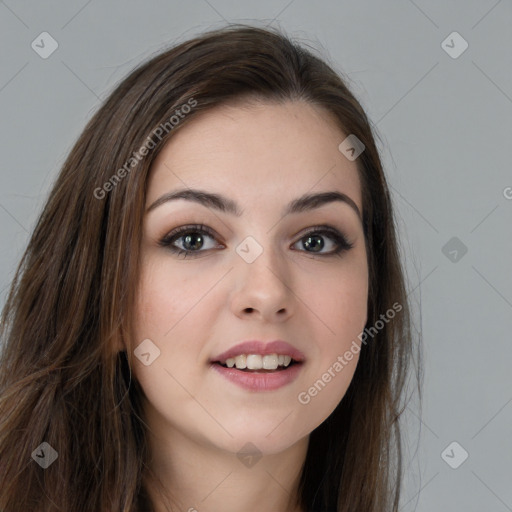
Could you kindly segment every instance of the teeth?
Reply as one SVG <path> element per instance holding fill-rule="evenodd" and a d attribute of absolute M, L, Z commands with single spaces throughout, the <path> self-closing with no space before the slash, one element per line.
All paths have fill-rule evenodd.
<path fill-rule="evenodd" d="M 260 370 L 258 369 L 274 370 L 281 366 L 288 367 L 293 359 L 288 355 L 282 355 L 272 354 L 263 356 L 258 354 L 244 354 L 236 357 L 227 359 L 224 364 L 229 368 L 235 367 L 239 369 Z"/>
<path fill-rule="evenodd" d="M 240 355 L 235 358 L 236 369 L 244 369 L 247 367 L 246 360 L 246 355 Z"/>
<path fill-rule="evenodd" d="M 278 357 L 275 353 L 271 355 L 265 355 L 262 360 L 263 367 L 264 369 L 273 370 L 277 369 L 278 365 Z"/>
<path fill-rule="evenodd" d="M 263 367 L 263 359 L 261 355 L 252 355 L 252 354 L 247 356 L 247 368 L 251 370 L 255 370 L 262 369 Z"/>

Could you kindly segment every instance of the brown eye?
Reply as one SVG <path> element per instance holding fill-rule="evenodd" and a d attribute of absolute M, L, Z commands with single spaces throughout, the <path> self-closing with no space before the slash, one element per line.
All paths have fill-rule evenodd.
<path fill-rule="evenodd" d="M 214 248 L 215 246 L 203 248 L 208 238 L 215 239 L 215 235 L 211 229 L 203 225 L 195 225 L 191 226 L 184 226 L 177 229 L 168 234 L 162 239 L 159 241 L 159 245 L 166 248 L 179 255 L 184 254 L 185 256 L 190 255 L 194 256 L 198 253 Z M 175 246 L 178 241 L 183 247 Z"/>
<path fill-rule="evenodd" d="M 304 235 L 302 237 L 296 244 L 302 242 L 302 246 L 306 252 L 323 256 L 329 256 L 338 254 L 343 251 L 347 251 L 353 248 L 354 244 L 347 241 L 347 239 L 337 230 L 329 226 L 317 226 Z M 335 242 L 329 245 L 334 245 L 334 249 L 327 252 L 322 252 L 322 251 L 326 245 L 324 238 L 329 238 Z"/>

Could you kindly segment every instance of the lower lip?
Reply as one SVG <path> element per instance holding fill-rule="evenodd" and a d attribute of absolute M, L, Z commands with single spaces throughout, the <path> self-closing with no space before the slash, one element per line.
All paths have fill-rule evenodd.
<path fill-rule="evenodd" d="M 270 373 L 245 372 L 234 368 L 228 368 L 216 363 L 212 363 L 212 367 L 223 376 L 232 382 L 245 389 L 252 391 L 270 391 L 278 389 L 290 383 L 295 379 L 302 368 L 303 363 L 296 363 L 285 369 Z"/>

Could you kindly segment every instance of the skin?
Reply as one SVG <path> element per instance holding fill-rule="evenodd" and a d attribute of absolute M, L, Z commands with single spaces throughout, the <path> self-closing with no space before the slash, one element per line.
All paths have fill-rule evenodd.
<path fill-rule="evenodd" d="M 165 491 L 173 495 L 180 511 L 301 512 L 294 501 L 311 431 L 323 422 L 344 396 L 356 369 L 358 354 L 307 404 L 299 403 L 298 394 L 309 389 L 351 345 L 364 328 L 367 318 L 368 272 L 363 227 L 357 212 L 344 202 L 331 202 L 317 209 L 282 217 L 284 205 L 304 194 L 336 190 L 350 196 L 362 214 L 362 196 L 356 165 L 337 149 L 346 136 L 326 111 L 305 102 L 289 102 L 284 104 L 258 103 L 233 104 L 206 111 L 176 132 L 155 160 L 149 177 L 146 207 L 165 193 L 181 188 L 197 188 L 225 195 L 238 203 L 243 212 L 241 218 L 183 199 L 164 203 L 145 215 L 137 309 L 131 350 L 148 337 L 160 349 L 160 356 L 146 367 L 135 358 L 134 372 L 146 396 L 144 411 L 152 457 L 150 464 Z M 210 368 L 210 359 L 241 341 L 284 339 L 307 356 L 297 380 L 275 391 L 254 392 L 241 389 Z M 215 239 L 202 232 L 203 246 L 194 238 L 188 247 L 182 233 L 173 243 L 181 249 L 192 247 L 200 256 L 179 256 L 157 243 L 175 228 L 199 223 L 214 229 Z M 327 256 L 337 245 L 330 235 L 320 235 L 325 245 L 319 254 L 303 245 L 307 228 L 328 223 L 342 233 L 355 247 L 334 256 Z M 238 245 L 250 235 L 263 247 L 263 254 L 249 264 L 235 252 Z M 249 468 L 235 455 L 248 441 L 257 447 L 263 457 Z M 170 510 L 169 502 L 152 483 L 149 490 L 158 512 Z"/>

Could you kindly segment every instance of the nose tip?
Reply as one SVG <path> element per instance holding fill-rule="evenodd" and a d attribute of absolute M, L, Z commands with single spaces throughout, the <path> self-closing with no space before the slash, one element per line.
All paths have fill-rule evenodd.
<path fill-rule="evenodd" d="M 290 312 L 290 288 L 286 283 L 287 271 L 284 266 L 283 260 L 277 253 L 265 249 L 258 243 L 261 251 L 254 245 L 255 239 L 247 241 L 247 245 L 240 244 L 238 248 L 242 253 L 237 279 L 239 284 L 234 295 L 233 305 L 240 314 L 253 316 L 258 313 L 267 319 L 275 316 L 280 319 Z M 242 252 L 247 247 L 248 252 Z M 251 258 L 246 257 L 249 253 Z"/>

